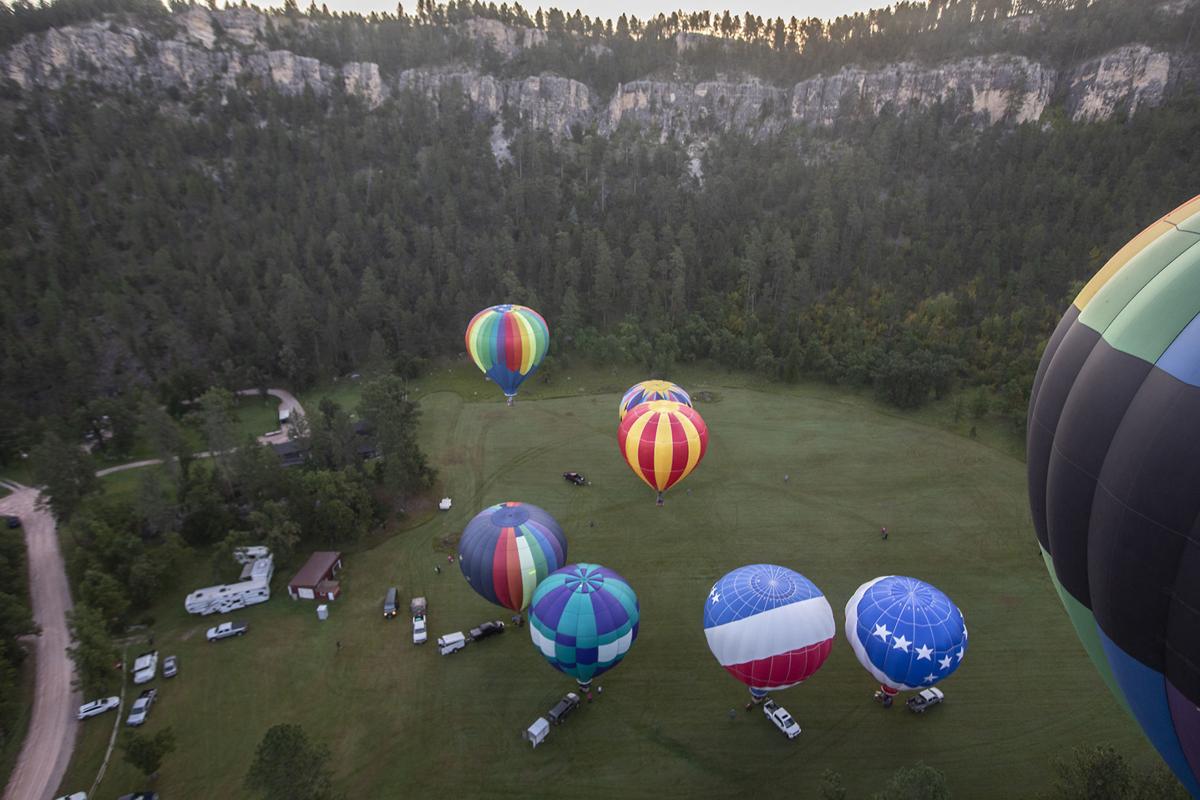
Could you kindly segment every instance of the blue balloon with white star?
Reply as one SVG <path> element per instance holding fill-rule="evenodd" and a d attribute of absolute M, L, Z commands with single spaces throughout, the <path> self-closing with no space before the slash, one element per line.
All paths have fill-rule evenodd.
<path fill-rule="evenodd" d="M 859 587 L 847 604 L 845 614 L 845 633 L 860 663 L 890 694 L 900 691 L 929 688 L 953 674 L 962 662 L 968 646 L 968 635 L 961 611 L 945 593 L 925 581 L 906 576 L 886 576 L 871 580 Z"/>

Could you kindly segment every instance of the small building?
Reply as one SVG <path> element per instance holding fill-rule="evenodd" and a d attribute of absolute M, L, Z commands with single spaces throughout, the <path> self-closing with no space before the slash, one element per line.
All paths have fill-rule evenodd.
<path fill-rule="evenodd" d="M 380 454 L 378 445 L 372 427 L 368 421 L 360 420 L 355 422 L 353 427 L 356 435 L 356 451 L 360 459 L 367 460 L 377 458 Z"/>
<path fill-rule="evenodd" d="M 314 599 L 333 601 L 340 595 L 340 583 L 333 578 L 342 567 L 341 554 L 336 551 L 318 551 L 313 554 L 288 585 L 288 591 L 292 599 Z"/>
<path fill-rule="evenodd" d="M 298 441 L 289 440 L 284 442 L 276 443 L 270 445 L 284 468 L 302 466 L 308 459 L 308 450 Z"/>

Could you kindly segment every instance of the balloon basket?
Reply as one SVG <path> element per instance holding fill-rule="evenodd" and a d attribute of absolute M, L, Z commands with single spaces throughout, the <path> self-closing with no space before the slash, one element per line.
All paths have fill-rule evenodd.
<path fill-rule="evenodd" d="M 665 501 L 661 492 L 659 492 L 656 499 L 656 506 L 661 507 L 665 505 Z"/>
<path fill-rule="evenodd" d="M 511 408 L 514 404 L 514 397 L 509 394 L 506 398 L 506 405 Z"/>

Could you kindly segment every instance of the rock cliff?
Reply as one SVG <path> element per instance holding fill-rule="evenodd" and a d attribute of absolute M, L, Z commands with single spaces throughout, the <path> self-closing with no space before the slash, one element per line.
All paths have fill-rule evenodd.
<path fill-rule="evenodd" d="M 945 102 L 980 125 L 1036 121 L 1052 102 L 1060 102 L 1072 120 L 1093 121 L 1159 104 L 1170 92 L 1200 77 L 1200 59 L 1132 44 L 1062 70 L 1014 54 L 974 57 L 933 65 L 904 62 L 873 69 L 850 67 L 784 88 L 753 79 L 694 82 L 645 79 L 621 84 L 606 98 L 584 83 L 550 74 L 510 80 L 483 73 L 475 66 L 412 69 L 388 75 L 373 63 L 353 62 L 335 66 L 287 50 L 269 49 L 271 20 L 252 9 L 208 10 L 194 7 L 152 27 L 98 21 L 30 34 L 0 54 L 0 75 L 24 91 L 84 82 L 119 91 L 271 88 L 287 94 L 346 92 L 374 107 L 407 90 L 433 99 L 457 91 L 482 118 L 508 118 L 562 136 L 578 125 L 609 133 L 626 124 L 638 125 L 664 139 L 701 140 L 717 132 L 738 131 L 761 137 L 794 125 L 828 126 L 849 114 L 903 113 Z M 458 25 L 458 32 L 507 58 L 547 42 L 543 31 L 509 28 L 493 20 L 475 19 Z M 695 44 L 688 36 L 676 42 L 682 52 Z"/>

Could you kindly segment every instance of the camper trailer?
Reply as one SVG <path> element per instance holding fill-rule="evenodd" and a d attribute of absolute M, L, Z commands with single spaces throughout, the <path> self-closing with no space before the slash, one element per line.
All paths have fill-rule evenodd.
<path fill-rule="evenodd" d="M 197 590 L 188 595 L 185 601 L 185 608 L 189 613 L 203 615 L 215 613 L 227 613 L 254 604 L 266 602 L 270 597 L 270 583 L 273 572 L 273 559 L 266 547 L 239 548 L 234 557 L 244 566 L 238 583 L 207 587 Z M 256 557 L 249 557 L 249 551 L 255 551 Z"/>

